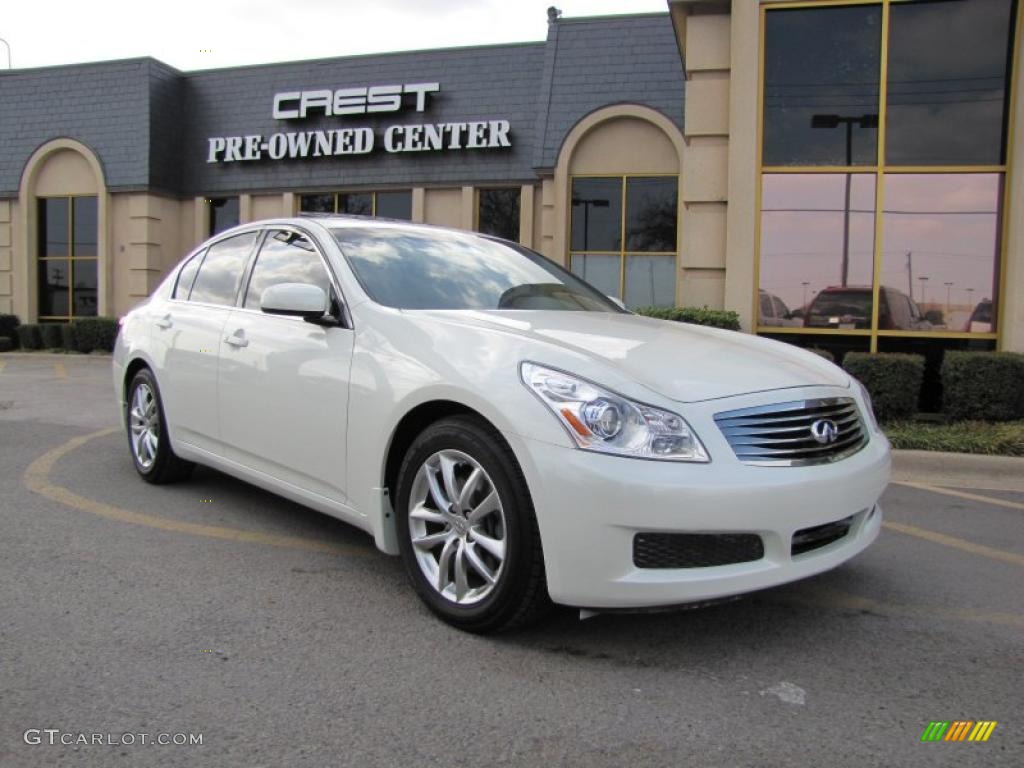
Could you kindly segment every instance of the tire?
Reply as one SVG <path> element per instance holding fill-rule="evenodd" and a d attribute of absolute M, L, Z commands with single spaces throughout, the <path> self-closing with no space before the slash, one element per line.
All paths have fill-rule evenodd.
<path fill-rule="evenodd" d="M 156 380 L 149 368 L 142 368 L 133 377 L 128 387 L 128 394 L 125 412 L 125 419 L 129 450 L 136 470 L 147 483 L 164 484 L 184 479 L 190 476 L 195 467 L 194 463 L 183 460 L 174 454 L 166 428 L 166 420 Z"/>
<path fill-rule="evenodd" d="M 499 433 L 482 420 L 467 415 L 444 418 L 425 429 L 410 445 L 398 474 L 395 511 L 401 555 L 410 581 L 429 609 L 446 622 L 464 631 L 484 633 L 515 628 L 539 620 L 551 606 L 546 585 L 540 536 L 530 495 L 523 474 L 512 452 Z M 454 502 L 447 511 L 441 508 L 453 498 Z"/>

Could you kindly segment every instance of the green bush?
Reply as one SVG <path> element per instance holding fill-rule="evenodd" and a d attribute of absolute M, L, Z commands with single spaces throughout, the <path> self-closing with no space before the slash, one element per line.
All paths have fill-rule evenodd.
<path fill-rule="evenodd" d="M 871 396 L 876 416 L 883 421 L 910 417 L 916 412 L 924 374 L 925 359 L 920 355 L 893 353 L 872 354 L 851 352 L 846 355 L 843 364 L 844 369 L 864 385 Z"/>
<path fill-rule="evenodd" d="M 18 338 L 17 329 L 20 324 L 20 320 L 16 315 L 10 314 L 0 314 L 0 338 L 9 338 L 13 348 L 18 345 Z"/>
<path fill-rule="evenodd" d="M 1005 352 L 986 352 L 946 351 L 941 368 L 943 391 L 943 410 L 953 420 L 1009 421 L 1024 418 L 1024 354 Z"/>
<path fill-rule="evenodd" d="M 62 347 L 63 339 L 61 324 L 51 323 L 46 323 L 39 326 L 43 349 L 54 349 Z"/>
<path fill-rule="evenodd" d="M 78 319 L 74 323 L 74 334 L 76 338 L 78 351 L 86 354 L 95 350 L 99 350 L 109 352 L 113 350 L 118 330 L 118 318 L 102 317 Z"/>
<path fill-rule="evenodd" d="M 736 312 L 710 309 L 706 307 L 673 307 L 669 308 L 653 307 L 645 307 L 634 310 L 636 314 L 642 315 L 658 319 L 689 323 L 731 330 L 740 330 L 739 316 Z"/>
<path fill-rule="evenodd" d="M 4 336 L 0 336 L 0 352 L 4 352 L 11 351 L 14 347 L 12 340 L 8 337 Z"/>
<path fill-rule="evenodd" d="M 73 323 L 60 324 L 62 336 L 62 342 L 61 346 L 68 351 L 78 351 L 77 340 Z"/>
<path fill-rule="evenodd" d="M 42 340 L 39 326 L 34 324 L 24 324 L 17 327 L 18 338 L 21 348 L 26 349 L 42 349 Z"/>

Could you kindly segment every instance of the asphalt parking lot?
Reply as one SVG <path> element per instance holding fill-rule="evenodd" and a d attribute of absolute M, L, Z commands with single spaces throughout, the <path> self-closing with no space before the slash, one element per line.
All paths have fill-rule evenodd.
<path fill-rule="evenodd" d="M 209 470 L 200 469 L 189 482 L 155 489 L 137 479 L 116 421 L 107 357 L 0 354 L 0 595 L 0 766 L 88 765 L 319 766 L 463 765 L 468 766 L 907 766 L 1024 764 L 1024 593 L 1024 492 L 971 490 L 964 496 L 894 484 L 884 498 L 887 523 L 878 542 L 860 557 L 829 574 L 713 607 L 665 614 L 600 616 L 584 621 L 565 611 L 539 627 L 500 637 L 465 636 L 433 619 L 407 586 L 399 561 L 376 552 L 365 533 Z M 25 744 L 27 729 L 56 729 L 62 734 L 202 734 L 202 745 L 84 744 Z M 986 743 L 920 742 L 925 727 L 934 720 L 993 720 L 999 723 Z"/>

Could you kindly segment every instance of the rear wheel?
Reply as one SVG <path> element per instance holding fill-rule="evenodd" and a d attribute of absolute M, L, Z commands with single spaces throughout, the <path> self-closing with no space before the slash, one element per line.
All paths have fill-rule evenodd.
<path fill-rule="evenodd" d="M 142 478 L 150 483 L 159 484 L 171 482 L 189 477 L 194 468 L 194 464 L 179 458 L 172 450 L 166 428 L 166 421 L 155 378 L 149 368 L 143 368 L 136 373 L 129 384 L 126 411 L 126 421 L 129 446 L 135 468 Z"/>
<path fill-rule="evenodd" d="M 427 428 L 410 446 L 398 476 L 395 507 L 402 555 L 412 585 L 430 608 L 445 621 L 464 630 L 483 633 L 522 625 L 538 618 L 550 604 L 546 588 L 540 539 L 529 492 L 514 455 L 497 432 L 479 419 L 461 416 L 443 419 Z"/>

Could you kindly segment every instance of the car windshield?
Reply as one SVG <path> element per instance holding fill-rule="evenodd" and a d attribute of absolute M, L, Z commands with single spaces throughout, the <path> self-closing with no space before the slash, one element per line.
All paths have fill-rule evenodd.
<path fill-rule="evenodd" d="M 373 300 L 385 306 L 407 309 L 538 310 L 623 312 L 621 308 L 594 288 L 544 257 L 523 247 L 475 235 L 443 231 L 416 231 L 371 227 L 332 228 L 332 233 L 360 283 Z"/>

